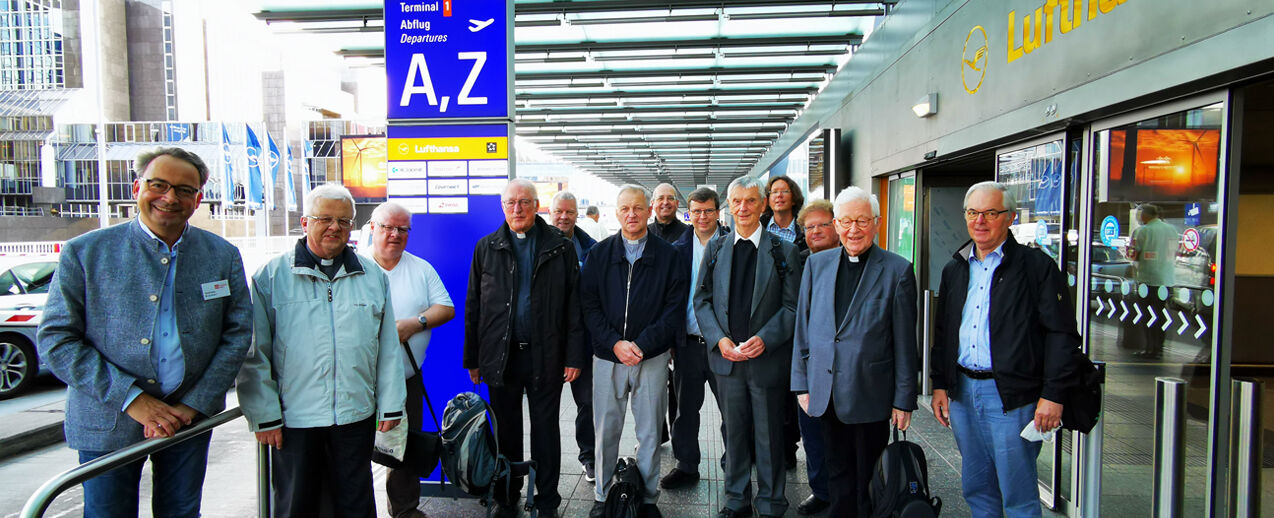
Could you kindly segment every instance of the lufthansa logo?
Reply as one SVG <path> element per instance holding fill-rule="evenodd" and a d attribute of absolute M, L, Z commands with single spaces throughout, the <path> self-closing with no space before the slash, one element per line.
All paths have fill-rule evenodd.
<path fill-rule="evenodd" d="M 405 154 L 410 152 L 410 147 L 409 145 L 405 143 L 401 143 L 398 147 L 399 152 Z"/>
<path fill-rule="evenodd" d="M 985 29 L 980 25 L 972 28 L 966 38 L 962 55 L 961 74 L 964 89 L 969 94 L 974 94 L 979 90 L 985 78 L 988 63 L 989 41 Z"/>

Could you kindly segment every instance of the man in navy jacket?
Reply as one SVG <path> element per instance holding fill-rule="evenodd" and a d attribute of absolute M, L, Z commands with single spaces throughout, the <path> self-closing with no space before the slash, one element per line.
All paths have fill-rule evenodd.
<path fill-rule="evenodd" d="M 648 197 L 642 187 L 627 185 L 621 187 L 617 202 L 617 215 L 621 225 L 621 233 L 604 240 L 593 248 L 582 270 L 580 287 L 583 316 L 595 356 L 593 394 L 596 447 L 599 457 L 593 514 L 598 515 L 616 464 L 626 408 L 631 400 L 638 443 L 637 462 L 647 490 L 641 511 L 644 517 L 661 516 L 655 504 L 658 496 L 659 433 L 667 403 L 666 390 L 670 349 L 683 333 L 688 285 L 686 271 L 672 245 L 649 234 L 646 225 L 649 209 Z"/>

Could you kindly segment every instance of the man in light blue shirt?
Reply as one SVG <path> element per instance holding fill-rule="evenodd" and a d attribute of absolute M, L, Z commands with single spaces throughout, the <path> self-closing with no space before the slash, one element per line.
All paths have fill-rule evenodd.
<path fill-rule="evenodd" d="M 710 188 L 703 187 L 694 191 L 688 196 L 691 221 L 693 231 L 684 233 L 674 245 L 684 262 L 688 262 L 691 270 L 689 297 L 686 306 L 686 335 L 673 352 L 676 367 L 673 371 L 673 382 L 678 396 L 676 417 L 671 426 L 671 439 L 673 454 L 677 461 L 676 467 L 661 479 L 660 486 L 666 489 L 675 489 L 695 484 L 700 478 L 698 467 L 701 456 L 698 440 L 701 407 L 704 399 L 704 383 L 707 382 L 715 398 L 717 394 L 716 380 L 707 364 L 707 347 L 703 340 L 694 311 L 693 302 L 707 243 L 711 238 L 729 232 L 718 224 L 719 195 Z M 721 434 L 724 441 L 724 427 Z"/>

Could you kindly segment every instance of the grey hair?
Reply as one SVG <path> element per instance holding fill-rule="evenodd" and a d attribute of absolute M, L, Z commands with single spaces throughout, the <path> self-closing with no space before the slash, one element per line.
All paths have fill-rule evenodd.
<path fill-rule="evenodd" d="M 510 191 L 516 187 L 522 187 L 530 190 L 533 198 L 538 200 L 538 193 L 534 183 L 524 178 L 515 178 L 508 182 L 501 194 L 501 200 L 506 200 Z"/>
<path fill-rule="evenodd" d="M 144 175 L 148 166 L 155 158 L 166 155 L 189 163 L 197 170 L 201 188 L 206 182 L 209 175 L 209 168 L 198 155 L 178 147 L 157 147 L 151 150 L 139 153 L 134 159 L 134 169 L 138 179 Z"/>
<path fill-rule="evenodd" d="M 635 192 L 642 195 L 646 204 L 648 204 L 650 200 L 650 195 L 643 186 L 633 184 L 625 184 L 620 186 L 619 191 L 617 195 L 617 199 L 626 193 L 631 192 Z"/>
<path fill-rule="evenodd" d="M 856 201 L 864 201 L 869 203 L 874 217 L 880 217 L 880 205 L 877 197 L 861 188 L 856 186 L 849 186 L 839 192 L 835 199 L 833 215 L 840 218 L 844 212 L 842 208 L 845 204 Z"/>
<path fill-rule="evenodd" d="M 765 184 L 760 181 L 757 177 L 749 176 L 741 176 L 731 181 L 726 191 L 728 200 L 730 195 L 736 188 L 743 188 L 745 189 L 756 188 L 761 199 L 764 200 L 767 196 Z"/>
<path fill-rule="evenodd" d="M 1002 193 L 1002 203 L 1005 209 L 1016 214 L 1017 208 L 1017 203 L 1014 195 L 1007 185 L 998 182 L 990 181 L 983 181 L 975 184 L 968 189 L 964 198 L 963 207 L 968 209 L 968 200 L 974 192 L 982 190 L 996 190 Z"/>
<path fill-rule="evenodd" d="M 405 215 L 410 219 L 413 215 L 412 211 L 399 203 L 391 200 L 378 205 L 371 214 L 370 221 L 377 224 L 383 224 L 386 218 L 392 215 L 399 214 Z"/>
<path fill-rule="evenodd" d="M 569 191 L 560 191 L 553 196 L 551 203 L 554 206 L 556 206 L 558 202 L 563 200 L 575 202 L 578 207 L 578 201 L 575 195 Z"/>
<path fill-rule="evenodd" d="M 600 213 L 598 207 L 594 206 L 595 205 L 591 205 L 586 208 L 585 215 L 590 216 L 599 215 Z"/>
<path fill-rule="evenodd" d="M 333 183 L 325 183 L 314 188 L 305 198 L 304 214 L 308 216 L 312 216 L 318 200 L 323 199 L 344 201 L 348 203 L 351 209 L 351 218 L 355 217 L 357 212 L 354 198 L 348 189 L 341 185 Z"/>
<path fill-rule="evenodd" d="M 1143 203 L 1138 208 L 1140 214 L 1143 214 L 1149 218 L 1158 218 L 1160 213 L 1158 206 L 1151 203 Z"/>

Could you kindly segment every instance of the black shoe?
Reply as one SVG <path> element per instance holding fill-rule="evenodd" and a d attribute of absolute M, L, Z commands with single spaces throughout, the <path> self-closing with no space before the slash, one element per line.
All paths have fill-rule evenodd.
<path fill-rule="evenodd" d="M 660 480 L 660 487 L 667 489 L 676 489 L 686 487 L 697 483 L 700 479 L 700 474 L 696 472 L 692 473 L 675 468 Z"/>
<path fill-rule="evenodd" d="M 498 504 L 497 505 L 493 514 L 494 518 L 517 518 L 519 513 L 518 506 Z"/>
<path fill-rule="evenodd" d="M 731 509 L 727 507 L 723 507 L 718 514 L 716 518 L 751 518 L 752 514 L 752 509 L 750 507 L 740 510 Z"/>
<path fill-rule="evenodd" d="M 639 509 L 639 518 L 663 518 L 663 516 L 656 504 L 650 503 L 645 503 Z"/>
<path fill-rule="evenodd" d="M 798 505 L 797 511 L 801 515 L 809 515 L 818 513 L 824 511 L 830 506 L 829 502 L 820 499 L 813 495 L 810 495 Z"/>
<path fill-rule="evenodd" d="M 560 514 L 558 512 L 556 508 L 552 509 L 537 509 L 537 518 L 560 518 Z"/>
<path fill-rule="evenodd" d="M 591 509 L 590 508 L 589 518 L 603 518 L 605 514 L 605 506 L 604 502 L 597 502 L 595 501 Z"/>
<path fill-rule="evenodd" d="M 583 462 L 582 464 L 584 475 L 585 480 L 590 483 L 594 483 L 596 479 L 595 472 L 595 464 L 592 462 Z"/>

